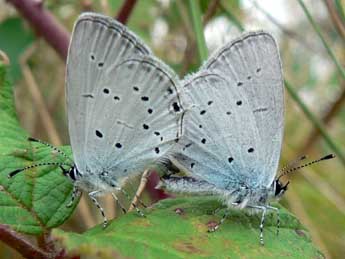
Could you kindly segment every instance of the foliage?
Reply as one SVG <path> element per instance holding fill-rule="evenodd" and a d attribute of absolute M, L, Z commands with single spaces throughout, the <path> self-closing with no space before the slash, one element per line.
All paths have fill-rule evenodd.
<path fill-rule="evenodd" d="M 281 217 L 282 223 L 279 236 L 276 236 L 276 217 L 272 214 L 267 214 L 264 232 L 265 246 L 259 245 L 259 233 L 260 215 L 249 215 L 242 211 L 231 211 L 227 220 L 216 232 L 208 233 L 208 224 L 219 221 L 226 209 L 217 209 L 222 205 L 212 197 L 195 197 L 193 198 L 182 198 L 162 200 L 154 206 L 144 211 L 146 218 L 141 217 L 134 212 L 130 213 L 115 220 L 104 230 L 100 225 L 82 234 L 54 230 L 53 234 L 66 248 L 71 255 L 75 254 L 101 258 L 212 258 L 238 258 L 243 256 L 250 258 L 322 258 L 321 254 L 313 245 L 304 228 L 297 219 L 281 207 Z"/>
<path fill-rule="evenodd" d="M 77 202 L 72 207 L 68 208 L 66 206 L 71 196 L 72 186 L 68 179 L 62 175 L 61 169 L 55 168 L 51 166 L 47 167 L 39 167 L 25 171 L 10 179 L 8 178 L 8 174 L 12 171 L 36 163 L 44 162 L 62 161 L 58 154 L 54 153 L 51 149 L 40 144 L 34 145 L 27 140 L 27 133 L 20 127 L 15 112 L 11 85 L 6 79 L 6 74 L 5 69 L 2 65 L 0 68 L 0 135 L 1 139 L 0 146 L 0 223 L 9 225 L 14 229 L 20 232 L 37 235 L 52 228 L 59 226 L 70 216 Z M 65 148 L 64 150 L 69 153 L 69 149 Z"/>

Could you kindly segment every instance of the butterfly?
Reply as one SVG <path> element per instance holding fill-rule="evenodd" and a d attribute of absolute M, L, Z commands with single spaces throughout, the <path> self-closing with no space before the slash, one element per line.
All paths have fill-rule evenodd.
<path fill-rule="evenodd" d="M 260 227 L 260 243 L 264 245 L 263 229 L 266 212 L 271 209 L 278 214 L 277 233 L 279 232 L 279 209 L 269 205 L 270 201 L 281 197 L 285 192 L 289 183 L 283 184 L 280 180 L 281 176 L 299 168 L 291 168 L 281 171 L 282 175 L 276 177 L 282 145 L 284 124 L 284 94 L 282 68 L 277 45 L 273 36 L 265 31 L 256 31 L 247 33 L 225 45 L 214 53 L 200 69 L 197 73 L 186 77 L 182 83 L 181 96 L 182 104 L 185 108 L 182 124 L 182 134 L 178 142 L 169 154 L 172 163 L 186 173 L 188 177 L 177 177 L 172 174 L 165 176 L 159 186 L 165 188 L 169 191 L 204 195 L 208 194 L 215 195 L 221 199 L 227 207 L 244 208 L 262 212 Z M 308 164 L 335 157 L 329 155 Z M 220 223 L 223 223 L 228 214 L 225 214 Z"/>
<path fill-rule="evenodd" d="M 115 191 L 120 191 L 129 198 L 129 196 L 122 187 L 127 178 L 144 171 L 150 164 L 158 164 L 160 159 L 169 149 L 179 136 L 181 128 L 181 116 L 183 110 L 178 93 L 179 81 L 177 75 L 161 61 L 153 56 L 150 49 L 136 36 L 123 25 L 109 17 L 93 13 L 83 13 L 75 22 L 68 54 L 66 73 L 66 91 L 68 118 L 68 126 L 73 156 L 73 163 L 59 163 L 51 162 L 36 164 L 15 170 L 8 175 L 12 177 L 18 173 L 38 166 L 51 165 L 56 165 L 60 167 L 65 175 L 70 178 L 74 185 L 70 205 L 82 191 L 86 192 L 99 209 L 103 217 L 103 225 L 107 226 L 107 219 L 96 197 L 109 193 L 118 201 Z M 45 142 L 30 138 L 29 140 L 39 142 L 53 148 L 66 157 L 63 152 Z"/>

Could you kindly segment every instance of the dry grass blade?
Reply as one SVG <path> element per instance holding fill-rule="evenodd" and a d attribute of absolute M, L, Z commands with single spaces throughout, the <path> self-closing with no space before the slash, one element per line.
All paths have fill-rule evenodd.
<path fill-rule="evenodd" d="M 10 60 L 6 53 L 0 50 L 0 61 L 5 65 L 10 65 Z"/>
<path fill-rule="evenodd" d="M 136 205 L 137 207 L 140 198 L 145 189 L 146 185 L 148 181 L 148 178 L 150 174 L 150 170 L 145 170 L 141 177 L 140 183 L 135 195 L 134 196 L 130 206 L 128 210 L 128 211 L 132 211 L 135 207 L 133 206 Z"/>

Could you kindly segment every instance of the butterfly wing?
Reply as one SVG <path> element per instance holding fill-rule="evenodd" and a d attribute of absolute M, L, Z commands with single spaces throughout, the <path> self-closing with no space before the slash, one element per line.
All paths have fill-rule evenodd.
<path fill-rule="evenodd" d="M 225 187 L 234 182 L 244 182 L 261 184 L 266 186 L 270 185 L 277 170 L 280 154 L 283 132 L 283 84 L 280 60 L 276 43 L 272 36 L 265 32 L 252 32 L 226 45 L 212 56 L 196 75 L 186 79 L 182 94 L 185 103 L 195 104 L 186 113 L 183 120 L 183 136 L 178 144 L 179 151 L 173 156 L 180 165 L 197 176 L 220 187 Z"/>
<path fill-rule="evenodd" d="M 160 61 L 152 57 L 148 48 L 132 33 L 127 30 L 124 26 L 110 18 L 94 14 L 87 14 L 81 16 L 76 23 L 70 47 L 67 68 L 67 103 L 71 144 L 76 165 L 82 173 L 89 171 L 93 173 L 112 172 L 116 176 L 127 175 L 131 172 L 140 172 L 148 162 L 153 161 L 166 152 L 172 141 L 177 137 L 179 126 L 178 112 L 173 109 L 174 105 L 182 111 L 182 108 L 177 97 L 177 76 Z"/>

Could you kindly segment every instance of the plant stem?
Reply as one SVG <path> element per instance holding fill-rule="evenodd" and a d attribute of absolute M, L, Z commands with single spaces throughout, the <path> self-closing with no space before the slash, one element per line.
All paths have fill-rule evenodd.
<path fill-rule="evenodd" d="M 123 24 L 126 24 L 130 15 L 132 12 L 134 8 L 137 1 L 138 0 L 126 0 L 122 6 L 120 10 L 117 15 L 116 19 Z"/>
<path fill-rule="evenodd" d="M 55 18 L 49 11 L 43 8 L 42 2 L 38 1 L 28 0 L 8 0 L 17 10 L 31 25 L 39 36 L 41 36 L 51 45 L 64 61 L 66 61 L 69 42 L 70 36 L 68 32 Z"/>
<path fill-rule="evenodd" d="M 11 229 L 7 226 L 2 224 L 0 224 L 0 240 L 20 253 L 23 257 L 31 259 L 46 259 L 53 258 L 51 254 L 45 252 L 38 248 L 33 245 L 21 235 L 20 235 L 15 231 Z"/>
<path fill-rule="evenodd" d="M 199 1 L 195 0 L 190 0 L 188 1 L 193 27 L 195 32 L 197 45 L 199 56 L 200 62 L 202 62 L 207 59 L 208 53 L 205 40 L 204 33 L 202 25 L 201 10 L 200 11 Z"/>

